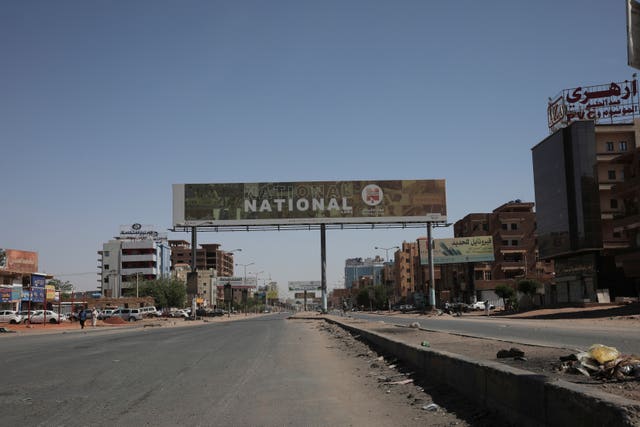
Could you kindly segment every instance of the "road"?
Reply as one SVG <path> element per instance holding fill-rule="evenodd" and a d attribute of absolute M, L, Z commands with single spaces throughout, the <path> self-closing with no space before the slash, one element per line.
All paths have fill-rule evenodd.
<path fill-rule="evenodd" d="M 418 317 L 414 316 L 409 317 L 367 314 L 357 312 L 352 313 L 353 317 L 368 320 L 407 325 L 417 321 L 424 329 L 502 340 L 517 343 L 550 346 L 559 348 L 578 349 L 587 349 L 593 344 L 597 343 L 612 346 L 625 353 L 640 354 L 640 338 L 636 329 L 623 326 L 607 325 L 599 325 L 594 322 L 563 320 L 519 319 L 477 316 L 460 317 L 442 316 L 432 317 L 422 316 Z"/>
<path fill-rule="evenodd" d="M 356 364 L 362 362 L 338 352 L 326 336 L 314 329 L 318 323 L 286 320 L 286 314 L 272 314 L 267 316 L 223 323 L 208 323 L 183 327 L 138 328 L 114 331 L 91 330 L 32 336 L 1 336 L 0 341 L 0 358 L 3 362 L 2 387 L 0 405 L 3 425 L 52 426 L 152 425 L 157 426 L 193 425 L 249 426 L 292 425 L 326 426 L 359 425 L 373 426 L 398 425 L 432 425 L 424 421 L 428 413 L 389 398 L 376 387 L 363 387 L 361 380 L 368 367 Z"/>

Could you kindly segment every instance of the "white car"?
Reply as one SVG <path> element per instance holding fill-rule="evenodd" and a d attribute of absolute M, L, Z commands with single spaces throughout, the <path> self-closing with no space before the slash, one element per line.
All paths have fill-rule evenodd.
<path fill-rule="evenodd" d="M 22 317 L 18 312 L 10 310 L 0 310 L 0 322 L 13 324 L 17 324 L 21 322 L 22 321 Z"/>
<path fill-rule="evenodd" d="M 468 306 L 473 310 L 485 310 L 486 306 L 484 301 L 478 301 Z M 495 306 L 494 305 L 489 303 L 489 309 L 491 310 L 495 309 Z"/>
<path fill-rule="evenodd" d="M 49 310 L 38 310 L 32 313 L 31 313 L 30 317 L 24 320 L 25 323 L 44 323 L 45 321 L 49 323 L 59 323 L 66 320 L 66 317 L 63 315 L 58 316 L 56 312 Z"/>

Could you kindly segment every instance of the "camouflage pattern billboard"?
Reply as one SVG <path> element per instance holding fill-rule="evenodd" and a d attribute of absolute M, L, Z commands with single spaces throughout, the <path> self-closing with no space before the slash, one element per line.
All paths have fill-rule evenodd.
<path fill-rule="evenodd" d="M 446 221 L 446 205 L 445 180 L 393 180 L 389 181 L 327 181 L 207 184 L 173 184 L 173 226 L 199 226 L 305 224 L 332 224 Z"/>

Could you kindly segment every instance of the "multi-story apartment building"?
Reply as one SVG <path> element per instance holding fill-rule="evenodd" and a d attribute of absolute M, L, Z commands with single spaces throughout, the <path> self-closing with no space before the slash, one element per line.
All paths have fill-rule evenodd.
<path fill-rule="evenodd" d="M 639 124 L 637 119 L 634 123 L 620 124 L 597 124 L 592 121 L 577 121 L 554 132 L 532 149 L 537 215 L 539 252 L 542 259 L 554 260 L 556 276 L 549 297 L 551 303 L 599 301 L 635 293 L 633 282 L 616 263 L 616 257 L 628 250 L 630 243 L 630 234 L 624 232 L 624 224 L 619 223 L 619 218 L 624 215 L 625 197 L 623 184 L 626 180 L 624 162 L 619 161 L 630 152 L 635 150 Z"/>
<path fill-rule="evenodd" d="M 417 293 L 423 296 L 418 299 L 423 299 L 426 292 L 426 283 L 425 276 L 426 268 L 420 264 L 419 248 L 417 242 L 408 242 L 404 241 L 401 246 L 394 254 L 394 267 L 393 276 L 395 280 L 395 302 L 406 301 L 404 302 L 414 303 L 414 295 Z"/>
<path fill-rule="evenodd" d="M 196 270 L 205 270 L 214 269 L 218 276 L 227 277 L 233 276 L 234 272 L 234 260 L 233 253 L 225 251 L 220 249 L 221 244 L 201 244 L 199 249 L 196 252 Z M 169 244 L 171 248 L 171 262 L 172 266 L 183 264 L 191 265 L 192 259 L 192 252 L 190 243 L 183 240 L 170 240 Z"/>
<path fill-rule="evenodd" d="M 143 227 L 135 223 L 130 230 L 121 231 L 120 236 L 103 244 L 103 249 L 97 252 L 100 256 L 99 261 L 100 290 L 103 296 L 118 298 L 125 295 L 135 296 L 140 282 L 144 280 L 151 280 L 163 277 L 168 277 L 170 273 L 170 260 L 171 252 L 166 237 L 157 233 L 149 231 L 149 226 Z"/>
<path fill-rule="evenodd" d="M 611 193 L 612 199 L 618 200 L 622 207 L 622 211 L 613 216 L 613 234 L 619 233 L 628 243 L 628 247 L 618 251 L 615 257 L 616 266 L 621 268 L 626 278 L 633 280 L 636 293 L 640 296 L 640 147 L 626 154 L 619 156 L 615 161 L 622 166 L 624 180 L 615 184 L 612 188 Z"/>
<path fill-rule="evenodd" d="M 526 278 L 534 278 L 542 282 L 550 280 L 552 276 L 552 263 L 538 260 L 536 237 L 536 215 L 534 211 L 534 203 L 515 200 L 504 204 L 489 213 L 471 213 L 454 224 L 454 237 L 492 236 L 494 249 L 494 261 L 465 264 L 455 264 L 447 268 L 447 282 L 453 298 L 465 300 L 498 300 L 493 291 L 498 284 L 515 285 L 516 280 Z"/>

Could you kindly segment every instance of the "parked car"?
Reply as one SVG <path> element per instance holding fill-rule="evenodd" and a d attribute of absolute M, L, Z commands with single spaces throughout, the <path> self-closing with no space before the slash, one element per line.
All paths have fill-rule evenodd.
<path fill-rule="evenodd" d="M 105 309 L 98 313 L 98 319 L 103 320 L 108 318 L 111 317 L 116 310 L 117 309 Z"/>
<path fill-rule="evenodd" d="M 111 317 L 119 317 L 123 319 L 124 320 L 128 320 L 129 318 L 130 309 L 126 308 L 117 308 L 111 315 Z"/>
<path fill-rule="evenodd" d="M 486 308 L 485 301 L 478 301 L 468 306 L 473 310 L 485 310 Z M 494 305 L 489 303 L 489 309 L 491 310 L 495 309 L 495 306 Z"/>
<path fill-rule="evenodd" d="M 186 310 L 182 309 L 181 309 L 171 312 L 171 317 L 178 318 L 188 318 L 190 317 Z"/>
<path fill-rule="evenodd" d="M 24 322 L 27 323 L 34 323 L 32 324 L 40 323 L 44 323 L 45 321 L 49 323 L 59 323 L 63 321 L 67 320 L 66 316 L 62 314 L 60 315 L 53 311 L 49 310 L 37 310 L 30 315 Z"/>
<path fill-rule="evenodd" d="M 0 322 L 13 324 L 17 324 L 21 322 L 22 321 L 22 317 L 18 312 L 10 310 L 0 310 Z"/>

